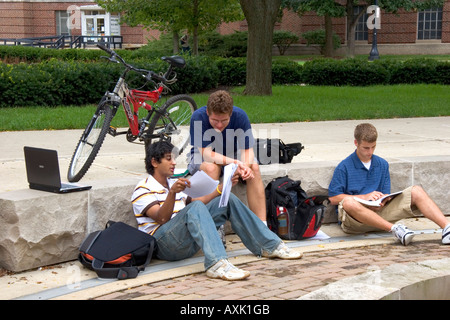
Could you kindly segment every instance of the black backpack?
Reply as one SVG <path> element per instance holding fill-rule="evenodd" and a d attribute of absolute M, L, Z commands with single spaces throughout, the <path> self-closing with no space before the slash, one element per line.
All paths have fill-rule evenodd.
<path fill-rule="evenodd" d="M 324 201 L 328 199 L 326 196 L 314 196 L 308 197 L 306 193 L 300 186 L 301 182 L 290 179 L 288 176 L 275 178 L 267 185 L 265 189 L 267 213 L 267 223 L 269 228 L 281 238 L 285 240 L 298 240 L 310 238 L 316 235 L 320 228 L 322 223 L 325 211 Z"/>
<path fill-rule="evenodd" d="M 96 272 L 100 278 L 116 278 L 120 280 L 134 278 L 136 278 L 139 272 L 144 270 L 151 260 L 156 248 L 156 241 L 154 237 L 122 222 L 117 222 L 109 221 L 105 229 L 89 234 L 80 246 L 78 260 L 86 267 Z"/>
<path fill-rule="evenodd" d="M 295 143 L 285 144 L 282 140 L 278 139 L 263 139 L 257 138 L 254 147 L 254 152 L 259 164 L 264 165 L 275 163 L 291 163 L 294 156 L 298 155 L 304 148 L 301 143 Z"/>

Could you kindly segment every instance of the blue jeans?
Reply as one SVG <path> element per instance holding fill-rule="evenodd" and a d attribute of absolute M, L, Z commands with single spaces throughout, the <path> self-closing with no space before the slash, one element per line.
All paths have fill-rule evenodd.
<path fill-rule="evenodd" d="M 220 197 L 216 197 L 206 205 L 199 201 L 195 201 L 189 204 L 172 219 L 159 227 L 153 235 L 156 239 L 158 247 L 157 254 L 158 259 L 173 261 L 189 258 L 202 249 L 205 258 L 204 265 L 206 270 L 222 259 L 227 259 L 227 255 L 217 230 L 217 228 L 229 220 L 234 231 L 240 238 L 246 247 L 255 255 L 261 255 L 263 251 L 270 253 L 281 243 L 281 239 L 274 233 L 252 212 L 234 194 L 230 194 L 228 206 L 223 208 L 218 207 Z"/>

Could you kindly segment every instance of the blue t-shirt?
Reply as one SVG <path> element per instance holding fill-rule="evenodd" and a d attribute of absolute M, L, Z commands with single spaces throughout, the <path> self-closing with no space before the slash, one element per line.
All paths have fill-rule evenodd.
<path fill-rule="evenodd" d="M 351 195 L 366 194 L 374 191 L 378 191 L 389 195 L 391 186 L 388 162 L 382 158 L 375 155 L 372 156 L 371 166 L 369 170 L 367 169 L 358 157 L 356 151 L 339 163 L 335 170 L 329 186 L 329 196 L 332 197 L 341 194 L 347 194 Z"/>
<path fill-rule="evenodd" d="M 198 153 L 198 148 L 203 148 L 210 147 L 213 151 L 231 158 L 236 158 L 239 150 L 243 150 L 253 148 L 254 142 L 251 125 L 248 117 L 244 110 L 234 106 L 230 119 L 230 121 L 225 129 L 221 132 L 216 131 L 211 125 L 206 110 L 206 106 L 205 106 L 195 111 L 192 115 L 190 125 L 190 140 L 193 147 L 191 150 L 191 154 Z"/>

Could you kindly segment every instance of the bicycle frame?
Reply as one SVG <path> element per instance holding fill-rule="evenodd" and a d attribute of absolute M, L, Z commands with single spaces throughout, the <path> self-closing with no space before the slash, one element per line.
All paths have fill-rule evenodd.
<path fill-rule="evenodd" d="M 164 87 L 160 85 L 157 89 L 150 91 L 146 91 L 135 89 L 129 89 L 125 81 L 125 76 L 128 71 L 127 69 L 119 79 L 112 93 L 108 93 L 106 94 L 114 107 L 114 115 L 121 103 L 122 104 L 129 126 L 132 137 L 139 137 L 143 132 L 153 111 L 153 106 L 146 102 L 149 101 L 156 103 L 160 100 Z M 139 126 L 138 112 L 141 107 L 147 110 L 149 113 L 146 120 Z M 117 132 L 112 135 L 122 134 Z"/>

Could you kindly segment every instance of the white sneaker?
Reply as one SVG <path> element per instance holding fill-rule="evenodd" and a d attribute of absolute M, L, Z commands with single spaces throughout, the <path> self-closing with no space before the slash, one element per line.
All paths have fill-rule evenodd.
<path fill-rule="evenodd" d="M 400 241 L 403 245 L 407 246 L 412 240 L 415 234 L 407 227 L 401 224 L 395 224 L 391 229 L 391 231 Z"/>
<path fill-rule="evenodd" d="M 206 271 L 206 275 L 211 278 L 219 278 L 231 281 L 244 279 L 250 276 L 250 272 L 240 269 L 236 267 L 227 260 L 225 259 L 220 259 L 215 265 L 211 267 Z"/>
<path fill-rule="evenodd" d="M 443 229 L 442 234 L 442 243 L 445 244 L 450 244 L 450 224 L 449 224 Z"/>
<path fill-rule="evenodd" d="M 281 242 L 277 248 L 271 253 L 264 252 L 262 256 L 270 258 L 291 259 L 299 259 L 304 255 L 300 252 L 292 251 L 288 248 L 284 242 Z"/>

